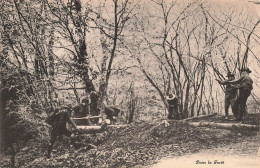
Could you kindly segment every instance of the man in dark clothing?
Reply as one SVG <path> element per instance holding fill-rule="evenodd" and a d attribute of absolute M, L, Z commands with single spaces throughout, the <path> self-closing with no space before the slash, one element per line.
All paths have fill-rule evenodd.
<path fill-rule="evenodd" d="M 237 113 L 234 109 L 234 106 L 233 106 L 236 99 L 237 93 L 237 88 L 236 88 L 230 84 L 227 84 L 225 92 L 225 119 L 228 119 L 228 112 L 230 105 L 232 110 L 232 111 L 235 117 L 237 118 Z M 229 72 L 227 75 L 228 79 L 227 81 L 231 81 L 235 79 L 233 74 Z"/>
<path fill-rule="evenodd" d="M 90 114 L 89 111 L 89 101 L 88 97 L 83 97 L 80 104 L 78 104 L 73 107 L 73 111 L 74 111 L 73 117 L 78 118 L 80 118 L 88 116 Z M 92 125 L 92 121 L 91 123 L 90 119 L 86 119 L 88 120 L 75 120 L 76 124 L 79 125 Z"/>
<path fill-rule="evenodd" d="M 89 102 L 90 108 L 90 114 L 93 116 L 98 116 L 100 113 L 100 109 L 98 107 L 98 101 L 99 97 L 97 92 L 96 91 L 92 91 L 90 94 L 90 104 Z M 99 119 L 97 118 L 93 119 L 91 119 L 91 120 L 93 124 L 97 124 Z"/>
<path fill-rule="evenodd" d="M 66 128 L 66 124 L 68 123 L 71 124 L 74 129 L 78 131 L 78 129 L 76 125 L 72 119 L 71 120 L 72 107 L 68 106 L 65 106 L 60 109 L 56 109 L 56 112 L 54 116 L 53 117 L 53 122 L 51 126 L 52 126 L 51 131 L 51 136 L 49 145 L 48 149 L 48 153 L 47 157 L 50 157 L 51 152 L 54 144 L 58 137 L 62 139 L 63 134 L 64 135 L 70 137 L 72 133 Z"/>
<path fill-rule="evenodd" d="M 166 98 L 168 105 L 168 119 L 178 119 L 178 99 L 171 93 L 170 92 L 169 96 L 166 97 Z"/>
<path fill-rule="evenodd" d="M 32 112 L 37 113 L 38 113 L 38 114 L 42 112 L 42 108 L 41 107 L 37 102 L 37 101 L 33 99 L 30 101 L 31 105 Z"/>
<path fill-rule="evenodd" d="M 116 118 L 120 112 L 121 110 L 118 108 L 114 106 L 110 105 L 111 106 L 106 106 L 104 110 L 105 115 L 106 114 L 108 120 L 109 118 L 110 122 L 116 122 Z"/>
<path fill-rule="evenodd" d="M 82 117 L 87 117 L 85 116 L 89 115 L 89 101 L 88 97 L 83 97 L 80 104 L 77 104 L 77 105 L 73 107 L 74 115 L 74 116 L 79 118 Z"/>
<path fill-rule="evenodd" d="M 237 100 L 236 100 L 239 105 L 239 111 L 238 118 L 235 120 L 239 121 L 243 121 L 243 117 L 246 112 L 246 104 L 247 100 L 251 93 L 251 91 L 253 88 L 253 81 L 251 77 L 250 78 L 249 73 L 251 73 L 251 71 L 249 68 L 245 68 L 241 70 L 241 76 L 239 79 L 230 81 L 225 81 L 223 82 L 218 80 L 219 83 L 223 85 L 232 84 L 236 84 L 235 87 L 239 89 L 239 94 Z"/>

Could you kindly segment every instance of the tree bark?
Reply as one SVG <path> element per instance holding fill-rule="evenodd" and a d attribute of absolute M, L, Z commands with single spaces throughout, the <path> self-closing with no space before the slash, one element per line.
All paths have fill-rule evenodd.
<path fill-rule="evenodd" d="M 188 112 L 189 98 L 190 94 L 189 96 L 190 84 L 189 79 L 187 84 L 185 97 L 184 108 L 182 118 L 185 118 L 183 119 L 188 118 L 189 113 Z"/>
<path fill-rule="evenodd" d="M 135 108 L 136 104 L 135 96 L 134 87 L 134 83 L 132 82 L 129 89 L 130 91 L 129 106 L 128 111 L 129 109 L 129 112 L 128 123 L 132 123 L 134 119 Z"/>
<path fill-rule="evenodd" d="M 15 168 L 15 161 L 16 151 L 13 145 L 14 144 L 10 144 L 11 154 L 11 164 L 12 168 Z"/>

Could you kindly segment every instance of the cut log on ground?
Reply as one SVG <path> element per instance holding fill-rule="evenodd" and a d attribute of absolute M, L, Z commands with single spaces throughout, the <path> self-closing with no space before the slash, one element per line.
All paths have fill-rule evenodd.
<path fill-rule="evenodd" d="M 189 121 L 193 119 L 198 119 L 210 117 L 217 115 L 217 113 L 212 113 L 214 114 L 205 115 L 197 116 L 184 119 L 177 120 L 175 119 L 166 119 L 166 121 L 170 121 L 183 122 Z"/>
<path fill-rule="evenodd" d="M 72 119 L 74 120 L 83 120 L 88 119 L 101 118 L 101 116 L 86 116 L 88 117 L 75 118 Z"/>
<path fill-rule="evenodd" d="M 217 113 L 212 113 L 214 114 L 205 115 L 197 116 L 189 118 L 184 119 L 181 121 L 188 121 L 194 119 L 199 119 L 203 118 L 210 117 L 217 115 Z"/>
<path fill-rule="evenodd" d="M 225 129 L 232 128 L 246 128 L 254 130 L 259 130 L 259 125 L 241 124 L 243 123 L 222 123 L 206 122 L 189 122 L 190 125 L 201 127 L 208 127 L 208 126 L 212 127 L 225 128 Z"/>
<path fill-rule="evenodd" d="M 85 116 L 87 117 L 73 118 L 74 122 L 75 120 L 76 125 L 81 126 L 89 126 L 93 125 L 93 121 L 92 120 L 97 118 L 101 118 L 101 116 Z"/>
<path fill-rule="evenodd" d="M 107 125 L 107 127 L 112 128 L 116 128 L 127 127 L 129 125 Z"/>
<path fill-rule="evenodd" d="M 81 133 L 87 133 L 91 134 L 103 132 L 105 129 L 101 126 L 77 126 L 78 130 L 79 129 Z"/>
<path fill-rule="evenodd" d="M 110 127 L 112 128 L 116 128 L 127 127 L 127 125 L 104 125 L 100 126 L 77 126 L 77 127 L 80 131 L 81 133 L 88 134 L 100 133 L 104 131 L 108 128 Z"/>

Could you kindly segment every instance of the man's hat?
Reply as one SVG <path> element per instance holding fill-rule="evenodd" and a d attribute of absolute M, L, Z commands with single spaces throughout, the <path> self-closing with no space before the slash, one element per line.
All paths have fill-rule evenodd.
<path fill-rule="evenodd" d="M 171 92 L 169 95 L 169 98 L 173 98 L 173 94 Z"/>
<path fill-rule="evenodd" d="M 88 97 L 86 96 L 82 98 L 81 101 L 83 103 L 88 103 L 89 101 Z"/>
<path fill-rule="evenodd" d="M 227 77 L 234 77 L 235 75 L 233 73 L 229 72 L 227 73 Z"/>
<path fill-rule="evenodd" d="M 73 108 L 74 107 L 70 104 L 65 104 L 62 108 L 62 109 L 66 109 L 71 111 Z"/>
<path fill-rule="evenodd" d="M 171 93 L 165 98 L 168 100 L 173 100 L 175 97 L 175 95 Z"/>
<path fill-rule="evenodd" d="M 252 72 L 248 67 L 244 67 L 246 68 L 241 69 L 241 72 L 247 71 L 245 72 L 251 73 Z"/>

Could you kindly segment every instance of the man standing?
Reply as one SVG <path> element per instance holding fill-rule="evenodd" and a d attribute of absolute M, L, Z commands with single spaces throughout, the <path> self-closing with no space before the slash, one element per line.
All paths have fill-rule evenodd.
<path fill-rule="evenodd" d="M 87 117 L 85 116 L 89 115 L 89 101 L 88 97 L 83 97 L 80 104 L 77 104 L 77 105 L 73 107 L 74 112 L 74 116 L 77 117 Z"/>
<path fill-rule="evenodd" d="M 76 125 L 72 119 L 71 120 L 72 106 L 71 108 L 68 104 L 67 106 L 65 106 L 60 109 L 56 109 L 56 113 L 53 116 L 53 121 L 51 124 L 52 128 L 51 129 L 51 135 L 50 142 L 48 148 L 48 153 L 47 157 L 50 157 L 51 152 L 54 144 L 58 137 L 62 139 L 62 136 L 65 135 L 69 137 L 70 137 L 72 133 L 66 128 L 66 124 L 68 123 L 71 124 L 74 129 L 78 131 L 78 129 Z"/>
<path fill-rule="evenodd" d="M 100 109 L 98 107 L 99 96 L 97 92 L 95 91 L 91 91 L 90 96 L 90 100 L 89 104 L 90 108 L 90 113 L 92 116 L 96 116 L 100 115 Z M 91 120 L 93 124 L 97 124 L 99 119 L 97 118 Z"/>
<path fill-rule="evenodd" d="M 234 103 L 236 99 L 237 93 L 237 88 L 236 88 L 230 84 L 227 84 L 225 92 L 225 119 L 228 119 L 228 112 L 230 105 L 232 110 L 232 111 L 235 117 L 238 118 L 237 113 L 234 109 Z M 230 72 L 229 71 L 227 75 L 228 79 L 227 81 L 231 81 L 235 79 L 233 74 Z"/>
<path fill-rule="evenodd" d="M 169 96 L 166 97 L 166 98 L 168 105 L 168 119 L 178 119 L 178 109 L 177 111 L 178 105 L 178 99 L 171 93 L 170 92 Z"/>
<path fill-rule="evenodd" d="M 245 68 L 241 70 L 241 76 L 239 79 L 230 81 L 222 81 L 218 80 L 219 83 L 223 85 L 232 84 L 236 84 L 236 86 L 235 87 L 239 89 L 239 94 L 237 100 L 236 100 L 239 105 L 239 111 L 238 118 L 235 120 L 238 121 L 243 121 L 243 117 L 246 112 L 246 104 L 247 100 L 251 93 L 251 91 L 253 88 L 253 81 L 251 77 L 250 78 L 249 73 L 251 73 L 251 71 L 249 68 Z"/>

